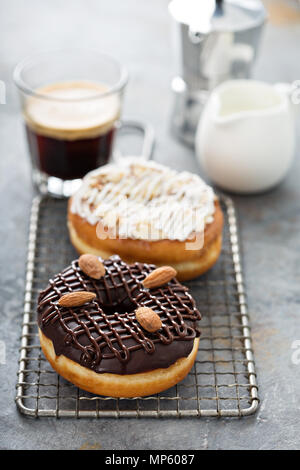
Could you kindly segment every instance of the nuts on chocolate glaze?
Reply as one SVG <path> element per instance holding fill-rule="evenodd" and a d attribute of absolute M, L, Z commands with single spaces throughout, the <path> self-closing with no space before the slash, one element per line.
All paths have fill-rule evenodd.
<path fill-rule="evenodd" d="M 170 266 L 164 266 L 157 268 L 150 273 L 142 282 L 143 286 L 147 288 L 152 288 L 161 286 L 167 283 L 173 278 L 177 275 L 177 271 L 172 267 Z"/>
<path fill-rule="evenodd" d="M 71 292 L 64 295 L 58 300 L 58 304 L 61 306 L 66 307 L 74 307 L 81 306 L 88 302 L 92 301 L 96 296 L 96 294 L 92 292 L 84 291 L 74 291 L 76 292 Z"/>
<path fill-rule="evenodd" d="M 87 275 L 92 278 L 97 280 L 104 276 L 105 272 L 105 268 L 103 264 L 99 259 L 97 256 L 90 254 L 84 254 L 80 256 L 78 261 L 80 269 Z"/>
<path fill-rule="evenodd" d="M 154 332 L 158 330 L 162 327 L 162 323 L 160 318 L 157 313 L 154 312 L 151 308 L 145 307 L 139 307 L 135 312 L 137 320 L 142 327 L 147 331 L 150 332 Z"/>

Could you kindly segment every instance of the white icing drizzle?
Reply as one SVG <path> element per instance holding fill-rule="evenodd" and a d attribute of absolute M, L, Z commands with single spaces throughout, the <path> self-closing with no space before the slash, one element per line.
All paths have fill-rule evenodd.
<path fill-rule="evenodd" d="M 215 209 L 214 203 L 216 198 L 212 188 L 205 183 L 198 175 L 187 172 L 179 172 L 152 161 L 145 161 L 137 157 L 127 157 L 114 164 L 109 164 L 89 173 L 84 177 L 81 187 L 74 195 L 72 199 L 71 211 L 86 219 L 90 224 L 95 225 L 100 222 L 102 226 L 113 231 L 118 237 L 147 240 L 161 240 L 165 239 L 184 241 L 197 232 L 203 231 L 205 225 L 212 222 Z"/>

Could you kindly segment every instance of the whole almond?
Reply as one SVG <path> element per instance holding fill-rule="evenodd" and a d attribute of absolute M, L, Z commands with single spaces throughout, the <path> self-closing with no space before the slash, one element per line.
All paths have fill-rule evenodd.
<path fill-rule="evenodd" d="M 99 259 L 97 256 L 90 254 L 84 254 L 80 256 L 78 261 L 80 269 L 87 275 L 92 278 L 97 280 L 104 276 L 105 272 L 105 268 L 103 264 Z"/>
<path fill-rule="evenodd" d="M 65 294 L 58 300 L 58 305 L 65 307 L 74 307 L 83 305 L 88 302 L 92 301 L 96 296 L 96 294 L 88 291 L 76 291 Z"/>
<path fill-rule="evenodd" d="M 150 332 L 154 332 L 158 330 L 162 327 L 162 323 L 160 318 L 158 314 L 154 312 L 151 308 L 145 307 L 140 307 L 135 311 L 136 317 L 139 323 L 146 331 Z"/>
<path fill-rule="evenodd" d="M 143 286 L 147 288 L 152 288 L 161 286 L 167 283 L 173 278 L 177 275 L 177 272 L 173 267 L 169 266 L 164 266 L 157 268 L 154 270 L 148 275 L 146 277 L 142 282 Z"/>

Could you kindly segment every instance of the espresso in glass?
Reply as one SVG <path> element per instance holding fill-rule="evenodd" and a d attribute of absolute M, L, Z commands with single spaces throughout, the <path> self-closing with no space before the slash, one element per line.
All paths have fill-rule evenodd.
<path fill-rule="evenodd" d="M 111 153 L 116 122 L 120 115 L 120 106 L 119 97 L 108 93 L 108 88 L 103 84 L 86 81 L 74 81 L 70 82 L 58 82 L 35 90 L 35 95 L 29 98 L 24 109 L 24 116 L 30 154 L 35 167 L 46 175 L 64 180 L 71 180 L 82 178 L 87 172 L 107 163 Z"/>
<path fill-rule="evenodd" d="M 127 70 L 113 58 L 94 50 L 67 49 L 43 52 L 24 59 L 14 68 L 14 82 L 18 86 L 32 167 L 32 180 L 38 192 L 58 197 L 69 197 L 76 191 L 86 173 L 107 163 L 112 153 L 115 129 L 120 127 L 119 123 L 123 94 L 128 78 Z"/>

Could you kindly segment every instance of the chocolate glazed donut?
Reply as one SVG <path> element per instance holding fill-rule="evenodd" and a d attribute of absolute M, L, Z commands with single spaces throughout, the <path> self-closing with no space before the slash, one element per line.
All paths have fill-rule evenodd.
<path fill-rule="evenodd" d="M 140 263 L 126 264 L 117 255 L 103 261 L 106 273 L 98 280 L 92 279 L 81 270 L 77 260 L 73 261 L 69 267 L 49 281 L 49 285 L 40 295 L 38 301 L 38 322 L 43 350 L 51 365 L 62 375 L 80 387 L 93 392 L 115 396 L 135 396 L 137 391 L 145 395 L 159 391 L 159 386 L 142 388 L 136 387 L 137 379 L 146 377 L 149 383 L 150 374 L 159 370 L 168 370 L 189 358 L 189 367 L 184 376 L 193 364 L 200 334 L 196 324 L 201 317 L 187 288 L 181 284 L 174 278 L 163 286 L 150 289 L 144 288 L 142 281 L 157 266 Z M 110 377 L 124 381 L 128 378 L 133 386 L 132 390 L 120 388 L 120 392 L 116 394 L 113 387 L 93 387 L 75 377 L 73 373 L 64 373 L 64 368 L 55 363 L 61 358 L 69 360 L 69 365 L 79 366 L 91 372 L 91 377 L 100 383 L 102 378 Z M 144 330 L 137 320 L 135 312 L 138 307 L 148 307 L 158 314 L 163 326 L 153 334 Z M 95 300 L 79 307 L 61 307 L 58 302 L 62 295 L 78 291 L 88 291 L 96 294 Z M 161 389 L 165 389 L 174 384 L 171 379 L 170 384 L 166 382 Z M 183 379 L 181 375 L 177 373 L 175 378 Z M 53 349 L 51 355 L 47 346 Z"/>

